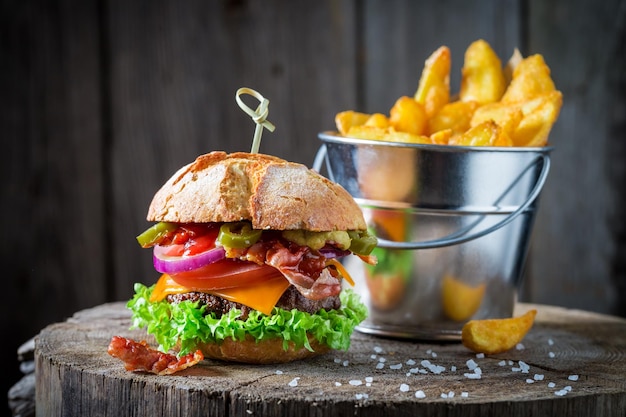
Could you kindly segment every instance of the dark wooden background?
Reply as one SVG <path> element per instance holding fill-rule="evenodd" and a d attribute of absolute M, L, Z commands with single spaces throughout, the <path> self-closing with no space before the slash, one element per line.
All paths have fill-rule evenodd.
<path fill-rule="evenodd" d="M 334 114 L 345 109 L 386 113 L 398 96 L 414 94 L 424 60 L 441 44 L 452 50 L 452 90 L 458 90 L 464 50 L 474 39 L 485 38 L 505 62 L 516 46 L 525 54 L 542 53 L 565 100 L 560 117 L 552 133 L 553 167 L 542 195 L 520 299 L 530 301 L 626 316 L 626 228 L 623 211 L 626 201 L 626 1 L 544 0 L 333 1 L 241 0 L 202 1 L 50 0 L 0 0 L 0 104 L 2 227 L 1 250 L 3 299 L 0 308 L 5 374 L 2 392 L 19 379 L 17 347 L 48 324 L 63 320 L 78 310 L 131 297 L 133 282 L 155 282 L 150 253 L 138 247 L 134 237 L 149 225 L 144 218 L 153 193 L 180 166 L 211 150 L 249 151 L 255 124 L 235 105 L 235 90 L 246 85 L 270 98 L 269 120 L 277 126 L 275 133 L 265 132 L 260 151 L 311 165 L 319 145 L 317 132 L 334 128 Z"/>

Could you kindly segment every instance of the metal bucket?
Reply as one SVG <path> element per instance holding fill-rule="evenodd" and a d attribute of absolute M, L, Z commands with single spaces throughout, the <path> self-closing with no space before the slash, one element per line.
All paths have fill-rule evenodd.
<path fill-rule="evenodd" d="M 324 162 L 328 178 L 342 185 L 351 194 L 362 209 L 369 228 L 379 238 L 379 246 L 374 253 L 380 262 L 374 268 L 358 260 L 346 261 L 345 266 L 356 282 L 355 289 L 369 308 L 369 317 L 356 328 L 361 332 L 392 337 L 431 340 L 458 340 L 463 323 L 471 319 L 511 317 L 520 282 L 540 193 L 549 171 L 551 147 L 520 148 L 467 147 L 394 143 L 346 138 L 333 132 L 319 133 L 322 143 L 312 167 L 320 172 Z"/>

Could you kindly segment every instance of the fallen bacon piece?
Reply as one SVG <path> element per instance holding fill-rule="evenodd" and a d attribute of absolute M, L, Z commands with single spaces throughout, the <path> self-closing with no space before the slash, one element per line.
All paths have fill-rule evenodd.
<path fill-rule="evenodd" d="M 108 353 L 112 356 L 120 359 L 124 362 L 126 370 L 133 371 L 143 371 L 153 373 L 159 375 L 169 375 L 192 366 L 204 359 L 203 353 L 199 350 L 179 358 L 174 355 L 161 352 L 149 347 L 146 341 L 137 342 L 133 340 L 118 336 L 113 336 L 108 348 Z"/>

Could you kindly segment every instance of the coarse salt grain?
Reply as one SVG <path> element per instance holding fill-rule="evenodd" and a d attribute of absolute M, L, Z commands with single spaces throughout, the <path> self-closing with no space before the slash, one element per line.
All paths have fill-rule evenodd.
<path fill-rule="evenodd" d="M 402 364 L 400 362 L 399 364 L 391 365 L 388 367 L 393 370 L 398 370 L 402 368 Z"/>
<path fill-rule="evenodd" d="M 548 383 L 548 387 L 551 388 L 553 388 L 557 385 L 553 382 L 549 382 L 551 383 Z"/>
<path fill-rule="evenodd" d="M 353 386 L 358 386 L 362 385 L 363 382 L 360 380 L 351 380 L 350 379 L 349 384 Z"/>
<path fill-rule="evenodd" d="M 275 373 L 277 375 L 282 375 L 283 373 L 284 372 L 280 370 L 276 370 Z"/>
<path fill-rule="evenodd" d="M 533 379 L 528 378 L 527 380 L 526 378 L 526 383 L 531 384 L 535 382 L 535 380 Z"/>
<path fill-rule="evenodd" d="M 464 373 L 464 376 L 469 379 L 481 379 L 481 374 L 477 373 Z"/>
<path fill-rule="evenodd" d="M 383 351 L 383 349 L 381 347 L 377 346 L 375 346 L 374 349 L 375 352 L 378 353 L 382 353 Z"/>
<path fill-rule="evenodd" d="M 548 355 L 550 358 L 554 358 L 556 356 L 554 352 L 549 352 Z"/>
<path fill-rule="evenodd" d="M 542 374 L 535 374 L 534 376 L 534 380 L 538 381 L 542 381 L 544 379 L 544 375 Z"/>
<path fill-rule="evenodd" d="M 468 392 L 462 392 L 461 395 L 461 397 L 466 398 L 469 396 Z"/>
<path fill-rule="evenodd" d="M 377 355 L 375 354 L 373 354 L 369 357 L 372 359 L 376 359 L 377 357 Z"/>
<path fill-rule="evenodd" d="M 418 398 L 425 398 L 426 396 L 423 390 L 419 390 L 415 392 L 415 397 Z"/>
<path fill-rule="evenodd" d="M 335 361 L 333 362 L 338 364 L 342 362 L 343 361 L 339 358 L 335 358 L 334 360 Z"/>
<path fill-rule="evenodd" d="M 476 359 L 477 358 L 481 359 L 485 357 L 485 354 L 483 353 L 477 353 L 476 355 Z"/>
<path fill-rule="evenodd" d="M 554 343 L 554 342 L 551 338 L 549 339 L 548 340 L 548 345 L 552 346 Z"/>
<path fill-rule="evenodd" d="M 380 362 L 378 364 L 377 362 L 376 369 L 383 369 L 385 365 L 383 364 L 385 363 Z"/>
<path fill-rule="evenodd" d="M 518 343 L 516 346 L 516 350 L 524 350 L 525 348 L 525 347 L 522 343 Z"/>
<path fill-rule="evenodd" d="M 410 388 L 409 389 L 409 385 L 405 384 L 401 384 L 400 387 L 400 391 L 403 392 L 408 392 Z"/>
<path fill-rule="evenodd" d="M 343 361 L 342 365 L 345 367 L 347 367 L 349 365 L 349 361 L 348 360 L 344 360 L 346 361 Z"/>
<path fill-rule="evenodd" d="M 498 364 L 500 366 L 504 366 L 506 365 L 506 361 L 505 360 L 501 360 Z"/>
<path fill-rule="evenodd" d="M 478 365 L 473 359 L 469 359 L 466 363 L 467 368 L 470 370 L 474 370 Z"/>
<path fill-rule="evenodd" d="M 416 363 L 416 361 L 412 359 L 408 359 L 405 363 L 410 366 L 415 365 Z"/>
<path fill-rule="evenodd" d="M 444 398 L 448 398 L 448 394 L 446 393 L 441 393 L 440 397 L 446 399 Z"/>
<path fill-rule="evenodd" d="M 355 398 L 358 400 L 363 399 L 368 399 L 369 397 L 370 396 L 366 393 L 358 393 L 360 394 L 355 394 Z"/>
<path fill-rule="evenodd" d="M 378 362 L 384 363 L 386 362 L 386 358 L 382 357 L 381 356 L 378 360 L 380 361 Z"/>
<path fill-rule="evenodd" d="M 433 352 L 432 351 L 431 355 L 434 359 L 435 358 L 437 357 L 437 353 Z"/>
<path fill-rule="evenodd" d="M 335 386 L 338 387 L 342 386 L 343 385 L 339 382 L 335 382 Z"/>
<path fill-rule="evenodd" d="M 455 395 L 454 391 L 450 391 L 448 394 L 448 398 L 453 398 Z"/>
<path fill-rule="evenodd" d="M 524 362 L 522 361 L 518 361 L 518 363 L 522 373 L 528 373 L 530 366 Z"/>
<path fill-rule="evenodd" d="M 366 383 L 372 383 L 373 381 L 373 377 L 369 376 L 371 377 L 366 377 L 365 379 Z"/>
<path fill-rule="evenodd" d="M 409 371 L 409 373 L 415 374 L 418 373 L 419 369 L 420 368 L 411 368 Z"/>
<path fill-rule="evenodd" d="M 567 380 L 576 381 L 580 378 L 579 377 L 578 375 L 569 375 Z"/>
<path fill-rule="evenodd" d="M 456 368 L 457 370 L 456 366 L 452 365 L 454 366 L 451 366 L 450 371 L 452 372 L 456 372 Z"/>
<path fill-rule="evenodd" d="M 298 386 L 298 382 L 300 378 L 301 377 L 297 377 L 295 378 L 291 381 L 290 381 L 288 385 L 291 387 L 295 387 Z"/>

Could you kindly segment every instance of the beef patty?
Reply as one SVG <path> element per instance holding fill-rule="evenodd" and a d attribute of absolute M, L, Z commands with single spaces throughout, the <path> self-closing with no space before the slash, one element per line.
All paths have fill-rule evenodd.
<path fill-rule="evenodd" d="M 167 296 L 166 299 L 169 303 L 177 303 L 188 300 L 194 302 L 199 300 L 199 305 L 206 305 L 206 314 L 214 312 L 218 318 L 232 309 L 237 309 L 242 311 L 241 320 L 246 320 L 249 314 L 253 309 L 240 303 L 232 302 L 217 296 L 201 292 L 190 292 L 188 293 L 172 294 Z M 285 310 L 290 310 L 295 309 L 314 314 L 322 309 L 329 310 L 335 310 L 341 307 L 339 296 L 328 297 L 322 300 L 311 300 L 305 297 L 293 286 L 289 286 L 278 301 L 276 306 Z"/>

